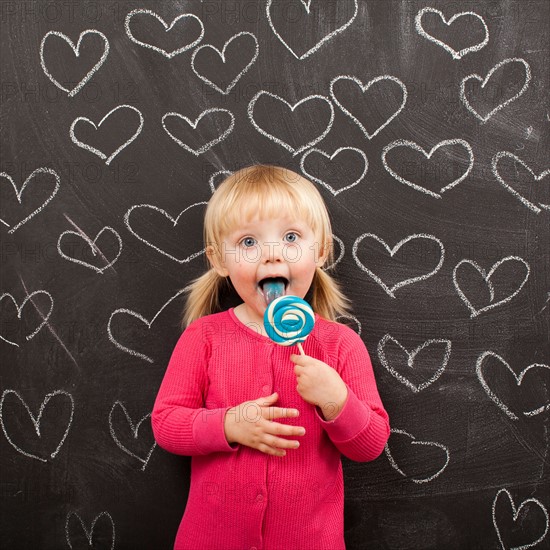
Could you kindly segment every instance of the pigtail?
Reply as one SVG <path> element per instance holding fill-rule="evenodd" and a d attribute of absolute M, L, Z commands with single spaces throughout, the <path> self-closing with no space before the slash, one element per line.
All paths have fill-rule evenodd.
<path fill-rule="evenodd" d="M 352 302 L 342 291 L 340 285 L 334 278 L 321 268 L 317 267 L 315 273 L 313 281 L 313 293 L 311 305 L 314 311 L 324 318 L 330 320 L 335 321 L 338 316 L 346 316 L 351 314 L 352 306 Z"/>
<path fill-rule="evenodd" d="M 182 331 L 195 320 L 199 318 L 220 311 L 220 305 L 219 298 L 225 288 L 228 284 L 227 278 L 219 275 L 214 268 L 210 268 L 207 272 L 195 279 L 187 286 L 183 289 L 187 296 L 181 319 L 180 327 Z"/>

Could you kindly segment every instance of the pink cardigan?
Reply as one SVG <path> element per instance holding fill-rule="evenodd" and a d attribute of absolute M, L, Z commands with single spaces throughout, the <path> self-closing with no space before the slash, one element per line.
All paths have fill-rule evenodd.
<path fill-rule="evenodd" d="M 303 345 L 305 353 L 322 361 L 336 369 L 348 387 L 348 398 L 338 416 L 328 423 L 324 420 L 318 408 L 304 401 L 297 392 L 294 365 L 288 357 L 293 353 L 299 353 L 296 346 L 281 347 L 242 323 L 231 310 L 203 317 L 190 324 L 180 337 L 173 352 L 153 408 L 151 421 L 155 438 L 159 446 L 172 453 L 192 456 L 190 490 L 185 511 L 176 536 L 174 550 L 337 550 L 345 548 L 343 524 L 344 492 L 341 453 L 355 461 L 371 461 L 382 453 L 390 432 L 388 417 L 379 397 L 369 355 L 361 338 L 350 327 L 316 316 L 315 327 Z M 276 406 L 298 408 L 300 415 L 294 418 L 279 418 L 274 421 L 306 427 L 306 435 L 289 438 L 300 441 L 298 449 L 288 449 L 285 457 L 272 456 L 240 444 L 229 445 L 224 434 L 223 420 L 228 409 L 243 402 L 269 395 L 277 390 L 279 397 Z M 243 421 L 253 421 L 257 413 L 252 407 Z"/>

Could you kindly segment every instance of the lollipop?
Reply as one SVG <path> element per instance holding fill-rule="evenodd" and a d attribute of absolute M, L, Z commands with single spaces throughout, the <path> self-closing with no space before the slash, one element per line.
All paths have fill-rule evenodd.
<path fill-rule="evenodd" d="M 278 344 L 285 346 L 289 346 L 297 344 L 302 355 L 305 355 L 301 344 L 307 337 L 314 327 L 315 319 L 313 310 L 307 302 L 296 296 L 286 295 L 275 299 L 268 306 L 264 314 L 264 326 L 269 337 Z"/>

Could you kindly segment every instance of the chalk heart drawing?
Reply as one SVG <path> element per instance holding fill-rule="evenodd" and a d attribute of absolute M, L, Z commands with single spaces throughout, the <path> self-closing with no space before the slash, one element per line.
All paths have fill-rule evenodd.
<path fill-rule="evenodd" d="M 369 140 L 376 136 L 382 130 L 404 109 L 407 99 L 407 89 L 404 83 L 397 78 L 389 75 L 384 75 L 376 77 L 364 84 L 357 78 L 353 76 L 343 75 L 335 78 L 330 82 L 330 94 L 334 102 L 342 111 L 346 115 L 357 125 Z M 396 110 L 387 118 L 385 122 L 371 132 L 367 130 L 362 122 L 351 112 L 353 108 L 350 104 L 348 108 L 344 105 L 345 101 L 337 97 L 335 90 L 335 85 L 342 82 L 347 83 L 349 82 L 358 87 L 365 98 L 365 103 L 369 104 L 368 92 L 371 92 L 382 84 L 394 83 L 401 90 L 402 96 L 401 104 L 397 106 Z"/>
<path fill-rule="evenodd" d="M 345 246 L 343 240 L 336 236 L 337 235 L 332 234 L 333 242 L 333 249 L 334 247 L 334 243 L 337 243 L 340 249 L 340 252 L 337 258 L 333 260 L 333 262 L 322 267 L 323 270 L 327 270 L 331 269 L 337 265 L 341 261 L 344 256 L 345 252 Z"/>
<path fill-rule="evenodd" d="M 213 194 L 217 188 L 216 183 L 222 184 L 220 183 L 233 173 L 228 170 L 221 170 L 216 172 L 210 176 L 209 181 L 209 186 L 212 193 Z"/>
<path fill-rule="evenodd" d="M 183 259 L 180 259 L 168 253 L 140 236 L 138 232 L 131 226 L 130 221 L 131 213 L 137 209 L 152 210 L 159 213 L 170 221 L 173 225 L 175 227 L 182 216 L 191 209 L 202 205 L 206 205 L 208 203 L 205 201 L 193 204 L 184 209 L 176 218 L 174 218 L 164 210 L 153 205 L 146 204 L 134 205 L 126 212 L 124 219 L 126 226 L 131 233 L 140 240 L 160 253 L 179 263 L 188 263 L 196 257 L 205 252 L 205 249 L 195 252 Z"/>
<path fill-rule="evenodd" d="M 175 18 L 169 26 L 158 14 L 150 10 L 144 9 L 136 9 L 129 12 L 125 19 L 125 28 L 127 36 L 135 43 L 141 46 L 151 49 L 160 53 L 169 59 L 192 48 L 200 42 L 204 35 L 204 27 L 202 22 L 195 14 L 182 14 Z M 164 26 L 165 32 L 170 32 L 178 22 L 186 23 L 193 21 L 197 22 L 200 28 L 199 36 L 182 46 L 171 51 L 167 51 L 159 47 L 146 42 L 141 41 L 135 38 L 130 28 L 131 19 L 138 18 L 154 18 Z"/>
<path fill-rule="evenodd" d="M 341 315 L 336 318 L 336 322 L 337 321 L 343 324 L 347 324 L 351 328 L 353 328 L 358 335 L 361 335 L 362 330 L 362 326 L 361 323 L 358 318 L 352 315 Z M 352 323 L 355 327 L 355 328 L 349 324 Z M 350 322 L 348 322 L 344 320 L 348 320 Z"/>
<path fill-rule="evenodd" d="M 499 362 L 495 364 L 500 366 L 498 378 L 503 379 L 508 373 L 512 375 L 515 380 L 518 390 L 527 374 L 535 369 L 544 369 L 550 371 L 550 365 L 534 363 L 524 369 L 517 375 L 507 362 L 499 355 L 490 351 L 486 351 L 480 355 L 476 363 L 476 373 L 480 383 L 490 398 L 507 416 L 513 420 L 519 420 L 519 417 L 513 412 L 509 408 L 491 389 L 485 379 L 484 370 L 484 366 L 488 357 L 494 358 Z M 523 416 L 532 417 L 542 413 L 550 409 L 550 401 L 530 411 L 523 411 Z"/>
<path fill-rule="evenodd" d="M 115 544 L 115 527 L 114 522 L 111 516 L 108 512 L 103 512 L 96 516 L 92 523 L 90 530 L 87 530 L 80 516 L 75 512 L 70 512 L 67 516 L 65 526 L 65 530 L 66 540 L 69 548 L 73 549 L 73 541 L 76 545 L 76 549 L 83 547 L 76 542 L 78 533 L 70 526 L 75 524 L 75 519 L 78 520 L 78 529 L 83 531 L 90 547 L 91 548 L 99 550 L 99 549 L 108 548 L 97 540 L 94 541 L 94 530 L 99 520 L 110 530 L 110 550 L 114 550 Z"/>
<path fill-rule="evenodd" d="M 504 60 L 493 67 L 489 72 L 485 78 L 482 77 L 477 74 L 471 74 L 467 76 L 461 81 L 460 88 L 460 99 L 468 110 L 473 114 L 483 123 L 487 122 L 493 115 L 518 98 L 526 91 L 531 80 L 531 73 L 529 64 L 524 59 L 518 58 L 510 58 Z M 491 78 L 493 74 L 507 65 L 514 63 L 522 65 L 525 73 L 524 78 L 524 82 L 520 90 L 514 95 L 497 105 L 485 115 L 480 114 L 471 104 L 466 95 L 465 89 L 468 82 L 473 80 L 481 83 L 481 89 L 485 88 L 487 84 L 492 84 Z M 493 86 L 502 86 L 497 80 Z M 494 96 L 498 97 L 502 94 L 495 92 Z"/>
<path fill-rule="evenodd" d="M 2 304 L 3 300 L 11 300 L 11 301 L 17 310 L 17 316 L 19 320 L 22 320 L 22 313 L 25 306 L 29 300 L 31 305 L 33 305 L 33 296 L 40 295 L 46 295 L 50 304 L 48 312 L 44 317 L 41 312 L 42 321 L 34 330 L 31 334 L 27 334 L 24 338 L 28 341 L 32 339 L 42 328 L 47 322 L 52 312 L 54 304 L 52 295 L 44 290 L 37 290 L 26 296 L 20 306 L 10 293 L 5 293 L 0 296 L 0 307 L 5 308 L 6 306 Z M 12 345 L 19 347 L 17 343 L 9 340 L 0 334 L 0 339 Z"/>
<path fill-rule="evenodd" d="M 139 436 L 139 430 L 144 421 L 145 421 L 151 417 L 151 413 L 148 414 L 142 417 L 136 426 L 131 419 L 123 403 L 119 401 L 116 401 L 111 409 L 109 416 L 109 423 L 110 433 L 117 446 L 129 455 L 135 458 L 143 464 L 141 469 L 143 472 L 156 445 L 154 440 L 145 457 L 140 456 L 126 447 L 120 440 L 121 438 L 128 439 L 121 434 L 117 435 L 114 425 L 114 416 L 117 410 L 121 410 L 124 415 L 131 432 L 133 439 L 137 441 Z"/>
<path fill-rule="evenodd" d="M 70 135 L 71 139 L 76 145 L 97 155 L 109 165 L 116 155 L 136 139 L 136 138 L 142 131 L 144 119 L 140 111 L 136 108 L 130 105 L 119 105 L 107 113 L 97 125 L 86 117 L 79 117 L 74 120 L 70 128 Z M 84 122 L 93 126 L 96 131 L 97 129 L 114 113 L 120 109 L 125 109 L 137 113 L 139 120 L 139 124 L 137 129 L 129 139 L 108 156 L 99 150 L 78 140 L 75 135 L 74 130 L 77 124 Z"/>
<path fill-rule="evenodd" d="M 219 92 L 225 95 L 229 93 L 240 79 L 256 61 L 259 53 L 259 49 L 258 42 L 254 34 L 247 32 L 240 32 L 229 39 L 224 45 L 222 51 L 218 50 L 215 46 L 208 44 L 202 45 L 196 48 L 192 55 L 191 62 L 192 69 L 199 78 Z M 246 54 L 241 53 L 240 49 L 246 49 L 250 49 L 250 59 L 232 80 L 223 88 L 204 75 L 204 69 L 211 64 L 210 57 L 206 53 L 213 50 L 224 65 L 230 63 L 237 66 L 242 65 L 241 57 Z M 210 67 L 210 74 L 220 74 L 219 67 Z M 228 48 L 231 48 L 229 56 L 230 58 L 228 61 Z M 203 65 L 202 70 L 198 69 Z"/>
<path fill-rule="evenodd" d="M 41 439 L 41 422 L 43 414 L 52 399 L 56 401 L 62 400 L 70 402 L 70 417 L 64 420 L 66 427 L 64 432 L 54 451 L 48 454 L 52 460 L 57 456 L 67 436 L 72 422 L 74 410 L 74 401 L 72 397 L 68 392 L 61 390 L 57 390 L 46 395 L 42 403 L 37 418 L 33 415 L 28 406 L 15 390 L 8 389 L 4 391 L 0 400 L 0 422 L 5 436 L 8 441 L 17 451 L 25 456 L 47 463 L 47 458 L 33 454 L 23 449 L 14 442 L 11 438 L 21 439 L 22 434 L 25 438 L 35 437 L 30 433 L 9 433 L 13 428 L 7 428 L 5 421 L 5 416 L 4 405 L 8 396 L 15 396 L 25 408 L 31 420 L 37 437 Z M 49 421 L 62 422 L 59 414 L 49 414 Z M 51 442 L 44 442 L 44 446 L 50 446 Z"/>
<path fill-rule="evenodd" d="M 308 96 L 292 105 L 278 95 L 262 90 L 253 97 L 248 106 L 248 116 L 250 121 L 257 131 L 271 140 L 285 148 L 296 155 L 303 151 L 312 147 L 324 138 L 328 133 L 332 126 L 334 118 L 334 109 L 331 101 L 324 96 L 320 95 L 314 95 Z M 266 96 L 283 103 L 290 111 L 289 116 L 292 117 L 297 109 L 303 110 L 309 110 L 309 119 L 314 120 L 318 120 L 318 112 L 316 115 L 316 106 L 321 105 L 328 108 L 330 112 L 330 119 L 325 128 L 321 133 L 312 140 L 297 149 L 263 129 L 257 124 L 254 118 L 254 109 L 258 100 Z M 292 127 L 297 125 L 289 122 L 288 126 Z"/>
<path fill-rule="evenodd" d="M 360 149 L 353 147 L 340 147 L 331 155 L 319 149 L 313 148 L 309 149 L 302 157 L 300 163 L 301 170 L 304 174 L 330 191 L 335 196 L 342 192 L 355 186 L 361 182 L 367 173 L 368 167 L 368 161 L 365 153 Z M 342 151 L 347 151 L 351 152 L 360 159 L 359 162 L 362 166 L 359 177 L 354 181 L 343 187 L 336 189 L 323 179 L 312 174 L 312 169 L 307 170 L 306 163 L 307 159 L 312 155 L 314 157 L 319 155 L 332 162 Z M 329 170 L 329 174 L 341 176 L 341 171 L 333 170 Z"/>
<path fill-rule="evenodd" d="M 549 522 L 548 512 L 543 504 L 535 498 L 530 498 L 522 501 L 519 507 L 516 507 L 512 496 L 508 490 L 504 488 L 498 491 L 493 502 L 492 509 L 492 517 L 494 526 L 500 543 L 503 550 L 523 550 L 535 546 L 545 538 L 548 532 Z M 536 509 L 540 510 L 545 519 L 545 526 L 541 529 L 542 534 L 536 539 L 518 546 L 512 547 L 508 541 L 504 541 L 501 532 L 502 526 L 499 528 L 496 516 L 496 508 L 499 503 L 504 501 L 511 509 L 511 518 L 515 525 L 519 518 L 520 521 L 519 526 L 521 526 L 526 530 L 531 530 L 525 516 L 533 516 Z M 520 518 L 521 510 L 527 508 L 524 517 Z M 504 521 L 501 515 L 500 522 Z"/>
<path fill-rule="evenodd" d="M 550 175 L 550 168 L 537 175 L 534 172 L 528 165 L 515 155 L 509 152 L 502 151 L 495 154 L 492 160 L 492 172 L 503 187 L 517 198 L 526 206 L 534 212 L 538 214 L 543 210 L 540 209 L 550 210 L 550 204 L 538 203 L 538 206 L 529 200 L 512 186 L 504 180 L 504 178 L 500 175 L 498 166 L 500 161 L 503 159 L 510 159 L 520 164 L 528 171 L 535 182 L 539 182 Z M 544 185 L 550 186 L 550 177 L 548 181 L 544 182 Z"/>
<path fill-rule="evenodd" d="M 124 352 L 136 357 L 138 357 L 150 363 L 154 363 L 154 360 L 150 357 L 134 350 L 119 343 L 115 338 L 111 329 L 112 319 L 118 315 L 129 315 L 136 318 L 150 329 L 157 318 L 170 303 L 184 292 L 184 290 L 180 290 L 165 303 L 154 316 L 150 321 L 138 313 L 124 308 L 117 309 L 110 314 L 107 326 L 107 331 L 109 339 L 115 346 Z"/>
<path fill-rule="evenodd" d="M 69 98 L 75 96 L 92 77 L 97 70 L 102 66 L 109 53 L 109 42 L 104 34 L 96 30 L 89 29 L 81 32 L 76 46 L 65 34 L 55 31 L 49 31 L 43 38 L 40 47 L 40 59 L 42 68 L 47 77 L 60 89 L 68 93 Z M 44 48 L 47 40 L 50 38 L 49 42 L 52 43 L 56 39 L 50 37 L 57 37 L 65 41 L 71 47 L 74 54 L 78 58 L 80 54 L 80 49 L 82 41 L 87 35 L 87 42 L 90 42 L 90 36 L 98 36 L 103 42 L 103 52 L 100 58 L 97 62 L 88 72 L 83 79 L 78 82 L 74 88 L 70 89 L 66 88 L 58 81 L 52 75 L 47 68 L 44 57 Z"/>
<path fill-rule="evenodd" d="M 233 131 L 235 123 L 235 117 L 230 111 L 222 108 L 211 108 L 204 111 L 193 121 L 186 117 L 176 112 L 169 112 L 162 116 L 162 125 L 166 133 L 179 145 L 196 156 L 198 156 L 222 141 Z M 204 144 L 200 148 L 196 149 L 185 143 L 168 130 L 165 122 L 170 119 L 182 120 L 195 130 L 203 118 L 205 118 L 206 123 L 218 131 L 216 121 L 223 117 L 229 117 L 229 122 L 225 124 L 227 126 L 225 130 L 220 133 L 213 139 Z M 221 118 L 218 113 L 222 114 Z"/>
<path fill-rule="evenodd" d="M 510 301 L 515 296 L 518 294 L 528 279 L 530 272 L 529 264 L 519 257 L 515 256 L 508 256 L 495 263 L 488 272 L 472 260 L 466 259 L 461 260 L 455 267 L 453 271 L 453 282 L 459 296 L 469 309 L 471 318 L 475 317 L 484 312 L 499 306 Z M 481 276 L 487 286 L 490 296 L 490 304 L 481 308 L 477 309 L 473 306 L 459 285 L 457 279 L 457 270 L 464 264 L 471 265 Z M 519 282 L 517 289 L 509 295 L 498 301 L 493 303 L 495 295 L 495 288 L 491 281 L 491 277 L 499 267 L 508 262 L 513 262 L 521 264 L 525 267 L 525 275 L 523 281 Z"/>
<path fill-rule="evenodd" d="M 428 441 L 422 441 L 418 440 L 412 435 L 404 430 L 396 429 L 391 429 L 391 434 L 399 434 L 409 438 L 411 447 L 415 446 L 434 447 L 441 450 L 444 456 L 444 464 L 441 466 L 433 466 L 438 469 L 431 475 L 427 477 L 411 477 L 411 475 L 404 472 L 402 468 L 397 464 L 391 453 L 390 448 L 392 444 L 391 436 L 385 447 L 385 453 L 391 465 L 397 472 L 411 481 L 418 484 L 430 482 L 437 477 L 444 471 L 448 464 L 450 459 L 450 456 L 448 448 L 440 443 Z"/>
<path fill-rule="evenodd" d="M 27 178 L 19 190 L 18 189 L 12 177 L 5 172 L 0 172 L 0 178 L 8 181 L 11 185 L 16 195 L 19 204 L 21 205 L 21 198 L 28 185 L 33 182 L 34 178 L 39 174 L 48 174 L 54 177 L 55 183 L 53 190 L 49 196 L 41 205 L 19 222 L 12 226 L 2 218 L 0 218 L 0 223 L 10 228 L 7 232 L 11 234 L 37 214 L 51 201 L 58 191 L 60 186 L 60 177 L 54 170 L 45 167 L 41 167 L 34 170 Z"/>
<path fill-rule="evenodd" d="M 277 30 L 274 25 L 272 19 L 273 14 L 278 10 L 282 11 L 281 17 L 285 20 L 289 20 L 289 14 L 293 13 L 296 18 L 295 12 L 289 9 L 290 5 L 295 5 L 298 10 L 305 12 L 300 14 L 300 21 L 306 21 L 307 26 L 317 25 L 325 19 L 324 23 L 335 22 L 335 18 L 328 14 L 325 16 L 321 13 L 319 16 L 320 21 L 316 21 L 314 17 L 310 19 L 312 2 L 315 2 L 315 7 L 321 12 L 326 6 L 333 7 L 337 4 L 324 0 L 296 0 L 289 3 L 268 0 L 266 7 L 267 18 L 270 26 L 275 35 L 281 42 L 297 59 L 302 60 L 314 53 L 324 44 L 338 34 L 344 31 L 353 21 L 356 17 L 358 12 L 358 0 L 349 0 L 353 5 L 354 9 L 353 13 L 347 21 L 325 34 L 311 47 L 303 53 L 296 52 L 284 39 L 281 35 L 282 30 Z M 310 36 L 312 29 L 304 29 L 303 36 Z M 340 0 L 339 4 L 345 3 Z"/>
<path fill-rule="evenodd" d="M 394 338 L 387 333 L 380 341 L 377 349 L 379 358 L 382 364 L 388 371 L 394 377 L 413 391 L 413 392 L 418 393 L 436 381 L 443 373 L 447 365 L 451 351 L 451 341 L 446 339 L 434 339 L 428 340 L 410 352 L 404 347 Z M 445 349 L 440 365 L 428 380 L 419 384 L 412 383 L 407 377 L 408 369 L 415 370 L 415 359 L 418 365 L 422 361 L 416 357 L 427 347 L 444 343 Z M 403 351 L 407 363 L 389 364 L 385 352 L 385 348 L 389 340 L 397 345 Z"/>
<path fill-rule="evenodd" d="M 86 235 L 78 232 L 69 230 L 62 233 L 59 237 L 57 244 L 57 249 L 60 256 L 72 262 L 82 265 L 95 271 L 101 274 L 115 263 L 119 257 L 122 251 L 122 241 L 118 233 L 112 227 L 106 226 L 100 230 L 93 241 Z M 118 241 L 118 249 L 114 258 L 101 267 L 99 267 L 83 260 L 74 257 L 70 255 L 70 248 L 69 250 L 69 254 L 63 253 L 63 240 L 67 241 L 70 235 L 74 235 L 85 242 L 94 258 L 99 257 L 106 261 L 106 258 L 99 248 L 96 243 L 104 232 L 112 235 Z"/>
<path fill-rule="evenodd" d="M 371 233 L 364 233 L 357 238 L 353 245 L 352 254 L 357 266 L 364 271 L 381 286 L 390 297 L 395 298 L 395 291 L 404 286 L 424 280 L 432 276 L 439 271 L 444 260 L 445 253 L 443 243 L 438 239 L 432 235 L 426 234 L 416 234 L 410 235 L 400 241 L 391 249 L 386 242 L 376 235 Z M 366 238 L 373 239 L 382 244 L 389 253 L 391 257 L 404 245 L 410 241 L 418 239 L 425 239 L 436 242 L 441 250 L 441 255 L 438 263 L 434 269 L 427 273 L 414 277 L 409 278 L 399 282 L 390 288 L 372 271 L 366 267 L 359 259 L 357 255 L 359 244 Z"/>
<path fill-rule="evenodd" d="M 457 13 L 447 20 L 442 12 L 436 9 L 429 7 L 425 7 L 419 11 L 415 18 L 415 23 L 416 31 L 422 36 L 432 42 L 442 47 L 451 54 L 454 59 L 461 59 L 464 55 L 481 50 L 489 42 L 489 32 L 484 20 L 481 16 L 474 12 L 465 12 Z M 457 51 L 446 43 L 434 37 L 425 30 L 422 25 L 422 18 L 426 13 L 430 13 L 438 15 L 448 28 L 459 18 L 468 16 L 478 19 L 484 31 L 484 38 L 481 42 Z M 472 24 L 472 19 L 469 24 Z"/>
<path fill-rule="evenodd" d="M 384 167 L 396 180 L 432 197 L 438 198 L 442 198 L 442 194 L 462 182 L 468 176 L 472 169 L 474 162 L 474 157 L 472 149 L 467 141 L 460 139 L 450 139 L 441 141 L 431 149 L 429 153 L 412 141 L 404 140 L 397 140 L 384 147 L 382 154 L 382 160 Z M 410 148 L 421 153 L 425 158 L 430 159 L 435 152 L 443 147 L 451 147 L 456 146 L 462 147 L 466 151 L 469 158 L 468 165 L 464 173 L 459 177 L 443 187 L 437 192 L 433 191 L 415 183 L 399 175 L 394 169 L 389 166 L 386 158 L 389 151 L 401 147 L 405 147 Z"/>

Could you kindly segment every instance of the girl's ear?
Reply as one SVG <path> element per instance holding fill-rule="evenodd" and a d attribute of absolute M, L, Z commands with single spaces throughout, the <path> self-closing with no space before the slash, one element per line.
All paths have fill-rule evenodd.
<path fill-rule="evenodd" d="M 316 262 L 317 267 L 322 267 L 326 261 L 328 257 L 331 244 L 331 241 L 326 241 L 323 246 L 319 247 L 318 259 L 317 257 Z"/>
<path fill-rule="evenodd" d="M 212 268 L 222 277 L 228 276 L 228 271 L 225 267 L 221 261 L 219 256 L 216 252 L 215 245 L 208 245 L 206 248 L 206 254 L 209 262 Z"/>

